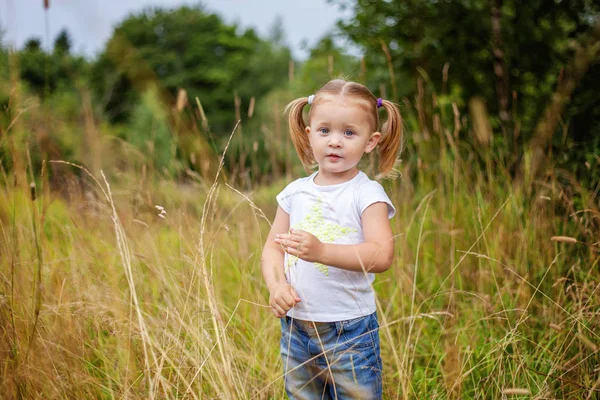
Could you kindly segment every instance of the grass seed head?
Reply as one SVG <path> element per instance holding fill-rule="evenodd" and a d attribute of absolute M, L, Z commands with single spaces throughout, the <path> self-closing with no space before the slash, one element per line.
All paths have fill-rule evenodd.
<path fill-rule="evenodd" d="M 562 236 L 553 236 L 552 238 L 551 236 L 551 241 L 559 242 L 572 243 L 577 243 L 577 239 L 573 238 L 574 237 Z"/>

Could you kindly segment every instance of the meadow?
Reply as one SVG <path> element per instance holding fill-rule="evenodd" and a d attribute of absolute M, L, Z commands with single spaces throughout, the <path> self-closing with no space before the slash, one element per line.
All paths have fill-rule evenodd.
<path fill-rule="evenodd" d="M 122 158 L 103 169 L 90 170 L 76 162 L 37 155 L 42 163 L 34 163 L 28 148 L 13 145 L 36 120 L 36 109 L 23 107 L 3 128 L 2 145 L 12 162 L 10 170 L 3 159 L 0 192 L 0 399 L 115 399 L 204 398 L 251 399 L 284 398 L 282 368 L 278 353 L 279 321 L 271 315 L 260 269 L 261 250 L 276 208 L 275 195 L 292 179 L 303 175 L 299 168 L 267 184 L 242 187 L 219 155 L 204 161 L 213 163 L 211 177 L 189 172 L 186 179 L 170 179 L 151 168 L 152 161 L 143 154 L 133 156 L 127 142 L 117 144 Z M 451 104 L 435 105 L 425 117 L 433 130 L 425 137 L 418 117 L 407 110 L 405 145 L 395 178 L 382 181 L 399 212 L 392 220 L 396 251 L 392 268 L 376 278 L 386 399 L 503 399 L 597 399 L 600 395 L 600 284 L 597 193 L 589 193 L 564 171 L 549 166 L 544 175 L 516 180 L 502 152 L 478 142 Z M 98 159 L 114 158 L 114 144 L 97 125 L 98 141 L 112 144 L 98 146 Z M 81 120 L 80 130 L 90 132 L 89 121 Z M 238 176 L 250 176 L 248 171 L 237 171 Z"/>

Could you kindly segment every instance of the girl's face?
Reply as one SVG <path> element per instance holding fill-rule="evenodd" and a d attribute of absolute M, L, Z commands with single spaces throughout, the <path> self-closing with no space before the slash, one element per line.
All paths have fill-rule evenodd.
<path fill-rule="evenodd" d="M 351 99 L 339 96 L 327 96 L 320 99 L 310 111 L 310 122 L 306 129 L 314 157 L 319 166 L 319 184 L 334 184 L 344 182 L 354 177 L 357 172 L 357 166 L 363 154 L 371 152 L 377 144 L 381 135 L 379 132 L 374 132 L 375 123 L 372 116 L 368 111 L 369 105 L 364 101 Z"/>

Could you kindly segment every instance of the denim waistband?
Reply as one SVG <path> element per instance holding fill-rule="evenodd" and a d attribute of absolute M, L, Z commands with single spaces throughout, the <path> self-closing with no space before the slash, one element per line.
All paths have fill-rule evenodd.
<path fill-rule="evenodd" d="M 376 313 L 373 314 L 348 320 L 332 322 L 324 322 L 308 321 L 285 316 L 286 323 L 293 326 L 301 331 L 309 335 L 316 332 L 320 334 L 334 330 L 339 333 L 343 331 L 347 325 L 352 325 L 359 320 L 367 318 L 373 318 L 377 319 Z"/>
<path fill-rule="evenodd" d="M 302 320 L 293 318 L 286 316 L 285 318 L 288 325 L 292 325 L 296 328 L 308 334 L 316 332 L 320 333 L 326 333 L 333 330 L 340 331 L 342 325 L 342 321 L 336 322 L 319 322 Z"/>

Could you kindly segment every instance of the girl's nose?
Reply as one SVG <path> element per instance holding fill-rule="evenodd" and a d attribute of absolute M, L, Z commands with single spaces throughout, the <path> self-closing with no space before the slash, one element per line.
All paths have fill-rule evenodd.
<path fill-rule="evenodd" d="M 340 147 L 342 142 L 341 141 L 340 135 L 336 134 L 333 134 L 329 136 L 329 146 L 334 147 Z"/>

